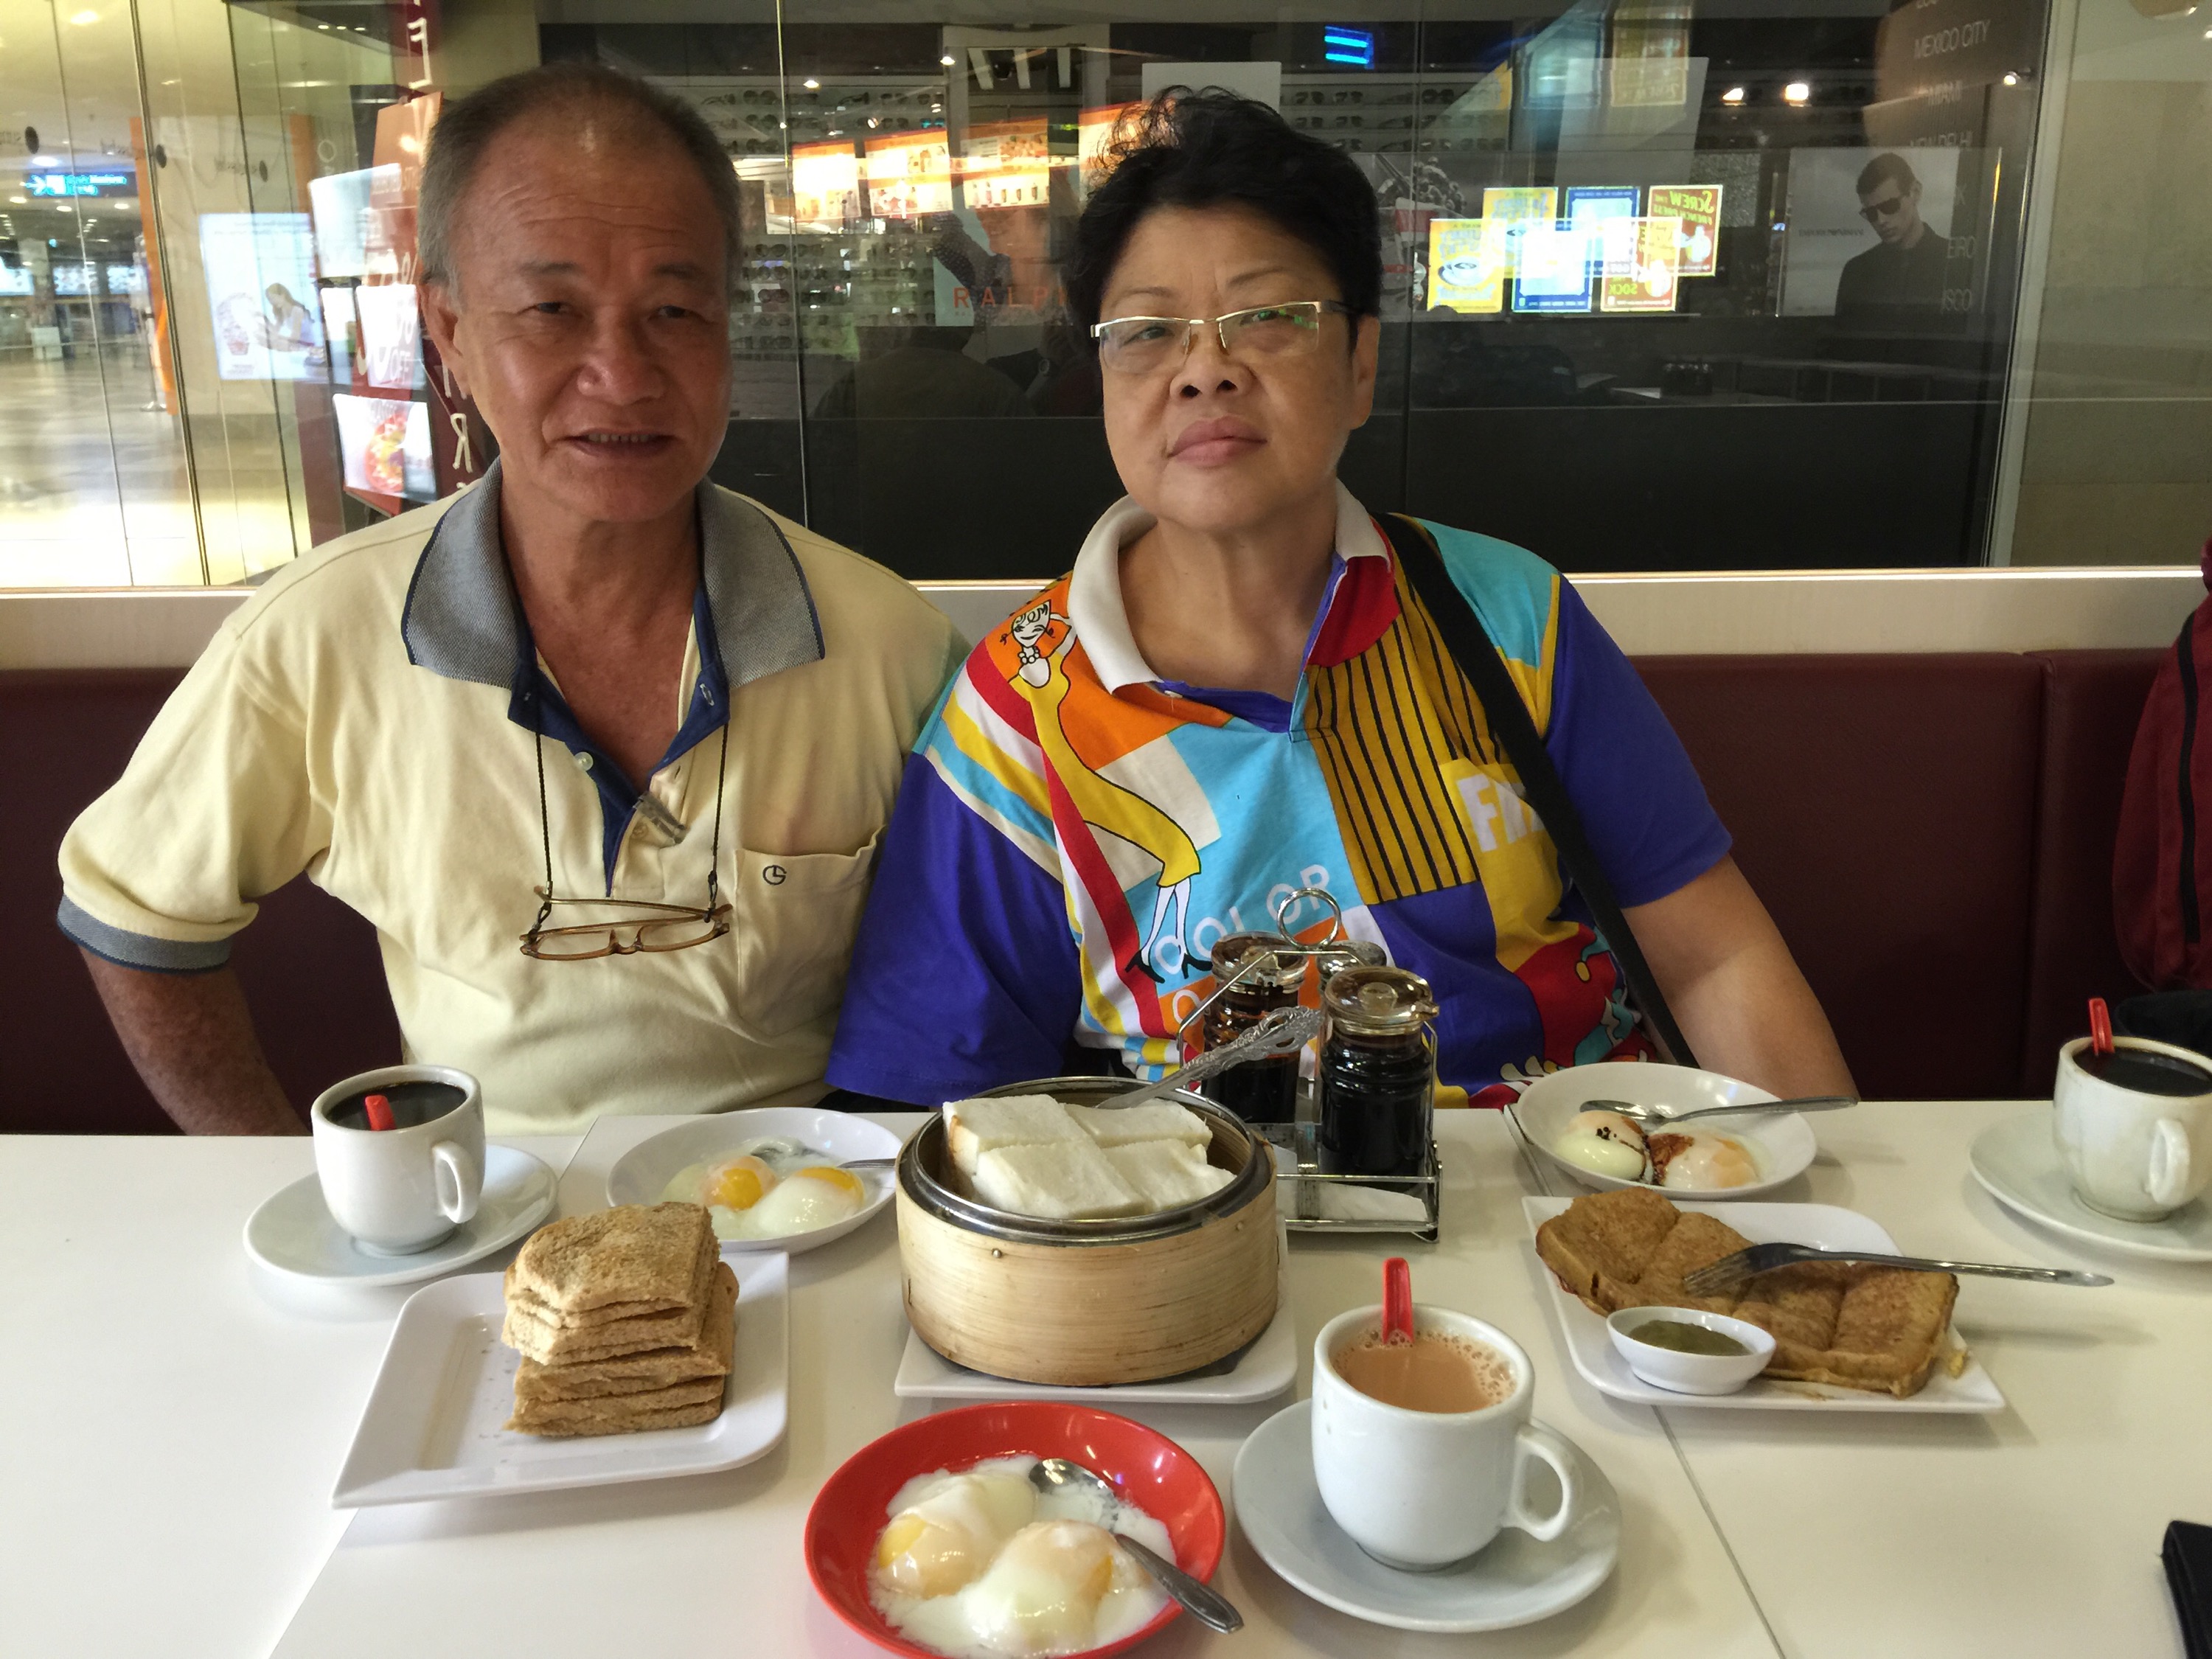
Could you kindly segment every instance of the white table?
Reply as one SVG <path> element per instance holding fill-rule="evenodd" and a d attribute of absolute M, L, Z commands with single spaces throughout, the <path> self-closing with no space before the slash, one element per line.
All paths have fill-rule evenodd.
<path fill-rule="evenodd" d="M 772 1655 L 872 1655 L 818 1604 L 805 1578 L 799 1532 L 814 1490 L 849 1451 L 917 1411 L 889 1392 L 904 1334 L 890 1218 L 793 1262 L 791 1433 L 761 1462 L 726 1474 L 513 1500 L 337 1514 L 327 1498 L 404 1289 L 329 1301 L 283 1296 L 244 1258 L 239 1231 L 260 1199 L 312 1166 L 306 1142 L 0 1138 L 0 1653 L 33 1655 L 475 1655 L 524 1646 L 546 1656 L 703 1649 Z M 1574 1379 L 1553 1333 L 1517 1198 L 1541 1188 L 1492 1113 L 1440 1119 L 1447 1178 L 1444 1242 L 1411 1249 L 1419 1296 L 1489 1316 L 1520 1337 L 1538 1366 L 1537 1411 L 1601 1462 L 1623 1498 L 1623 1556 L 1613 1582 L 1570 1614 L 1480 1642 L 1484 1655 L 1798 1656 L 2179 1653 L 2155 1554 L 2166 1519 L 2212 1514 L 2212 1435 L 2201 1427 L 2212 1271 L 2109 1261 L 2006 1218 L 1972 1188 L 1964 1149 L 1982 1126 L 2024 1106 L 1954 1104 L 1878 1106 L 1820 1122 L 1827 1155 L 1787 1198 L 1846 1203 L 1876 1216 L 1910 1249 L 2104 1267 L 2121 1285 L 2086 1293 L 1966 1281 L 1959 1323 L 2015 1407 L 1996 1419 L 1801 1417 L 1620 1407 Z M 1221 1583 L 1248 1614 L 1238 1654 L 1463 1655 L 1470 1640 L 1399 1636 L 1324 1610 L 1277 1580 L 1234 1532 Z M 1383 1243 L 1293 1239 L 1291 1285 L 1302 1340 L 1340 1308 L 1371 1299 Z M 1133 1411 L 1195 1453 L 1229 1498 L 1235 1449 L 1269 1407 Z M 1182 1621 L 1147 1650 L 1164 1658 L 1210 1650 L 1215 1639 Z M 520 1142 L 562 1168 L 574 1142 Z M 591 1201 L 582 1177 L 564 1183 L 564 1208 Z"/>

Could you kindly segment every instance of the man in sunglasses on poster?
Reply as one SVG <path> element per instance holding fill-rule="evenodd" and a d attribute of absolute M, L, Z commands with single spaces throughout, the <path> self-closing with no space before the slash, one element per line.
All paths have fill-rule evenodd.
<path fill-rule="evenodd" d="M 1861 217 L 1873 228 L 1879 244 L 1850 258 L 1840 273 L 1834 314 L 1840 319 L 1896 323 L 1942 311 L 1949 252 L 1948 237 L 1932 228 L 1921 216 L 1922 184 L 1902 155 L 1886 152 L 1869 161 L 1856 180 Z"/>
<path fill-rule="evenodd" d="M 594 65 L 561 64 L 507 78 L 448 106 L 432 134 L 417 212 L 422 315 L 443 363 L 498 440 L 500 460 L 463 495 L 347 537 L 282 568 L 228 621 L 151 727 L 122 779 L 81 817 L 63 843 L 61 927 L 81 947 L 126 1049 L 156 1099 L 190 1132 L 301 1133 L 302 1121 L 263 1057 L 228 953 L 261 897 L 303 872 L 374 923 L 409 1057 L 454 1065 L 478 1077 L 492 1133 L 576 1133 L 598 1113 L 690 1112 L 815 1100 L 871 868 L 908 746 L 963 647 L 948 620 L 899 578 L 706 479 L 729 424 L 728 297 L 740 222 L 735 179 L 710 130 L 673 96 Z"/>

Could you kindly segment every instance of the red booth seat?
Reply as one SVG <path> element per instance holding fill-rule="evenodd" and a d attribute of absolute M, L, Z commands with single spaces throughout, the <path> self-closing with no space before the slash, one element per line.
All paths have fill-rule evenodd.
<path fill-rule="evenodd" d="M 1750 880 L 1765 898 L 1831 1017 L 1861 1088 L 1873 1097 L 2006 1097 L 2047 1094 L 2057 1045 L 2082 1029 L 2085 998 L 2132 992 L 2112 934 L 2110 866 L 2119 794 L 2136 721 L 2161 652 L 1650 658 L 1638 665 L 1698 764 Z M 159 1133 L 169 1127 L 120 1049 L 74 948 L 52 925 L 60 893 L 54 853 L 70 821 L 118 771 L 179 673 L 136 671 L 0 672 L 0 773 L 15 781 L 15 808 L 0 818 L 0 913 L 9 917 L 0 977 L 12 1042 L 0 1073 L 0 1130 L 47 1133 Z M 234 955 L 272 1067 L 298 1106 L 337 1078 L 397 1058 L 399 1042 L 371 928 L 301 880 L 270 896 Z"/>

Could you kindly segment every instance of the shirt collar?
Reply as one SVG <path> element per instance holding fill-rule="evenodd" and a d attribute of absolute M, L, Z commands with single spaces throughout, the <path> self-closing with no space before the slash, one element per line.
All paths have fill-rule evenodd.
<path fill-rule="evenodd" d="M 1158 677 L 1143 658 L 1128 626 L 1119 575 L 1120 550 L 1153 526 L 1157 520 L 1132 498 L 1124 495 L 1097 520 L 1078 554 L 1069 581 L 1069 619 L 1100 681 L 1110 694 L 1131 684 L 1157 683 Z M 1336 485 L 1337 516 L 1334 550 L 1345 561 L 1370 557 L 1389 558 L 1387 544 L 1369 514 L 1340 480 Z"/>
<path fill-rule="evenodd" d="M 462 493 L 440 518 L 417 562 L 400 622 L 410 661 L 445 678 L 512 689 L 535 666 L 522 660 L 528 637 L 505 556 L 500 527 L 501 465 L 495 459 L 479 481 Z M 714 639 L 699 643 L 702 665 L 710 675 L 717 665 L 731 688 L 824 657 L 819 619 L 798 557 L 775 521 L 755 503 L 703 480 L 696 492 L 706 615 L 711 617 Z"/>

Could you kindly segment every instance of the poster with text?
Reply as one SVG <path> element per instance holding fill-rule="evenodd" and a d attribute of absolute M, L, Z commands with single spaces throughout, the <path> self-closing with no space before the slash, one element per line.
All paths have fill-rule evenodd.
<path fill-rule="evenodd" d="M 840 230 L 849 220 L 861 216 L 860 160 L 852 144 L 838 141 L 795 144 L 791 147 L 794 222 L 809 229 Z"/>
<path fill-rule="evenodd" d="M 1591 310 L 1593 279 L 1590 250 L 1593 229 L 1588 224 L 1527 222 L 1520 227 L 1518 258 L 1511 307 L 1517 313 L 1586 313 Z"/>
<path fill-rule="evenodd" d="M 325 374 L 326 355 L 316 294 L 313 234 L 307 213 L 205 214 L 199 217 L 200 252 L 215 333 L 219 375 L 223 380 L 322 380 Z"/>
<path fill-rule="evenodd" d="M 354 291 L 362 337 L 361 368 L 368 385 L 398 392 L 412 392 L 422 386 L 422 341 L 416 289 L 411 284 L 383 283 L 362 286 Z"/>
<path fill-rule="evenodd" d="M 952 205 L 949 141 L 942 129 L 871 138 L 867 141 L 866 165 L 870 215 L 882 218 L 913 218 L 924 214 L 949 213 Z"/>
<path fill-rule="evenodd" d="M 1951 147 L 1917 147 L 1890 150 L 1867 148 L 1798 149 L 1790 155 L 1781 313 L 1894 324 L 1967 308 L 1955 295 L 1971 295 L 1972 260 L 1953 270 L 1951 240 L 1972 229 L 1958 223 L 1957 187 L 1963 150 Z"/>
<path fill-rule="evenodd" d="M 1031 120 L 980 125 L 969 128 L 962 141 L 962 180 L 964 204 L 971 210 L 1044 205 L 1048 198 L 1049 163 L 1047 124 L 1042 117 Z"/>
<path fill-rule="evenodd" d="M 1677 275 L 1679 278 L 1711 277 L 1717 269 L 1717 239 L 1723 188 L 1717 185 L 1653 185 L 1648 193 L 1647 213 L 1652 216 L 1673 216 L 1681 221 L 1681 242 Z"/>
<path fill-rule="evenodd" d="M 1605 246 L 1604 274 L 1599 309 L 1610 313 L 1656 313 L 1674 311 L 1679 293 L 1679 260 L 1681 221 L 1670 216 L 1644 216 L 1606 222 L 1602 228 Z"/>
<path fill-rule="evenodd" d="M 1503 226 L 1484 219 L 1437 219 L 1430 221 L 1427 307 L 1471 314 L 1494 313 L 1503 310 L 1504 271 Z"/>

